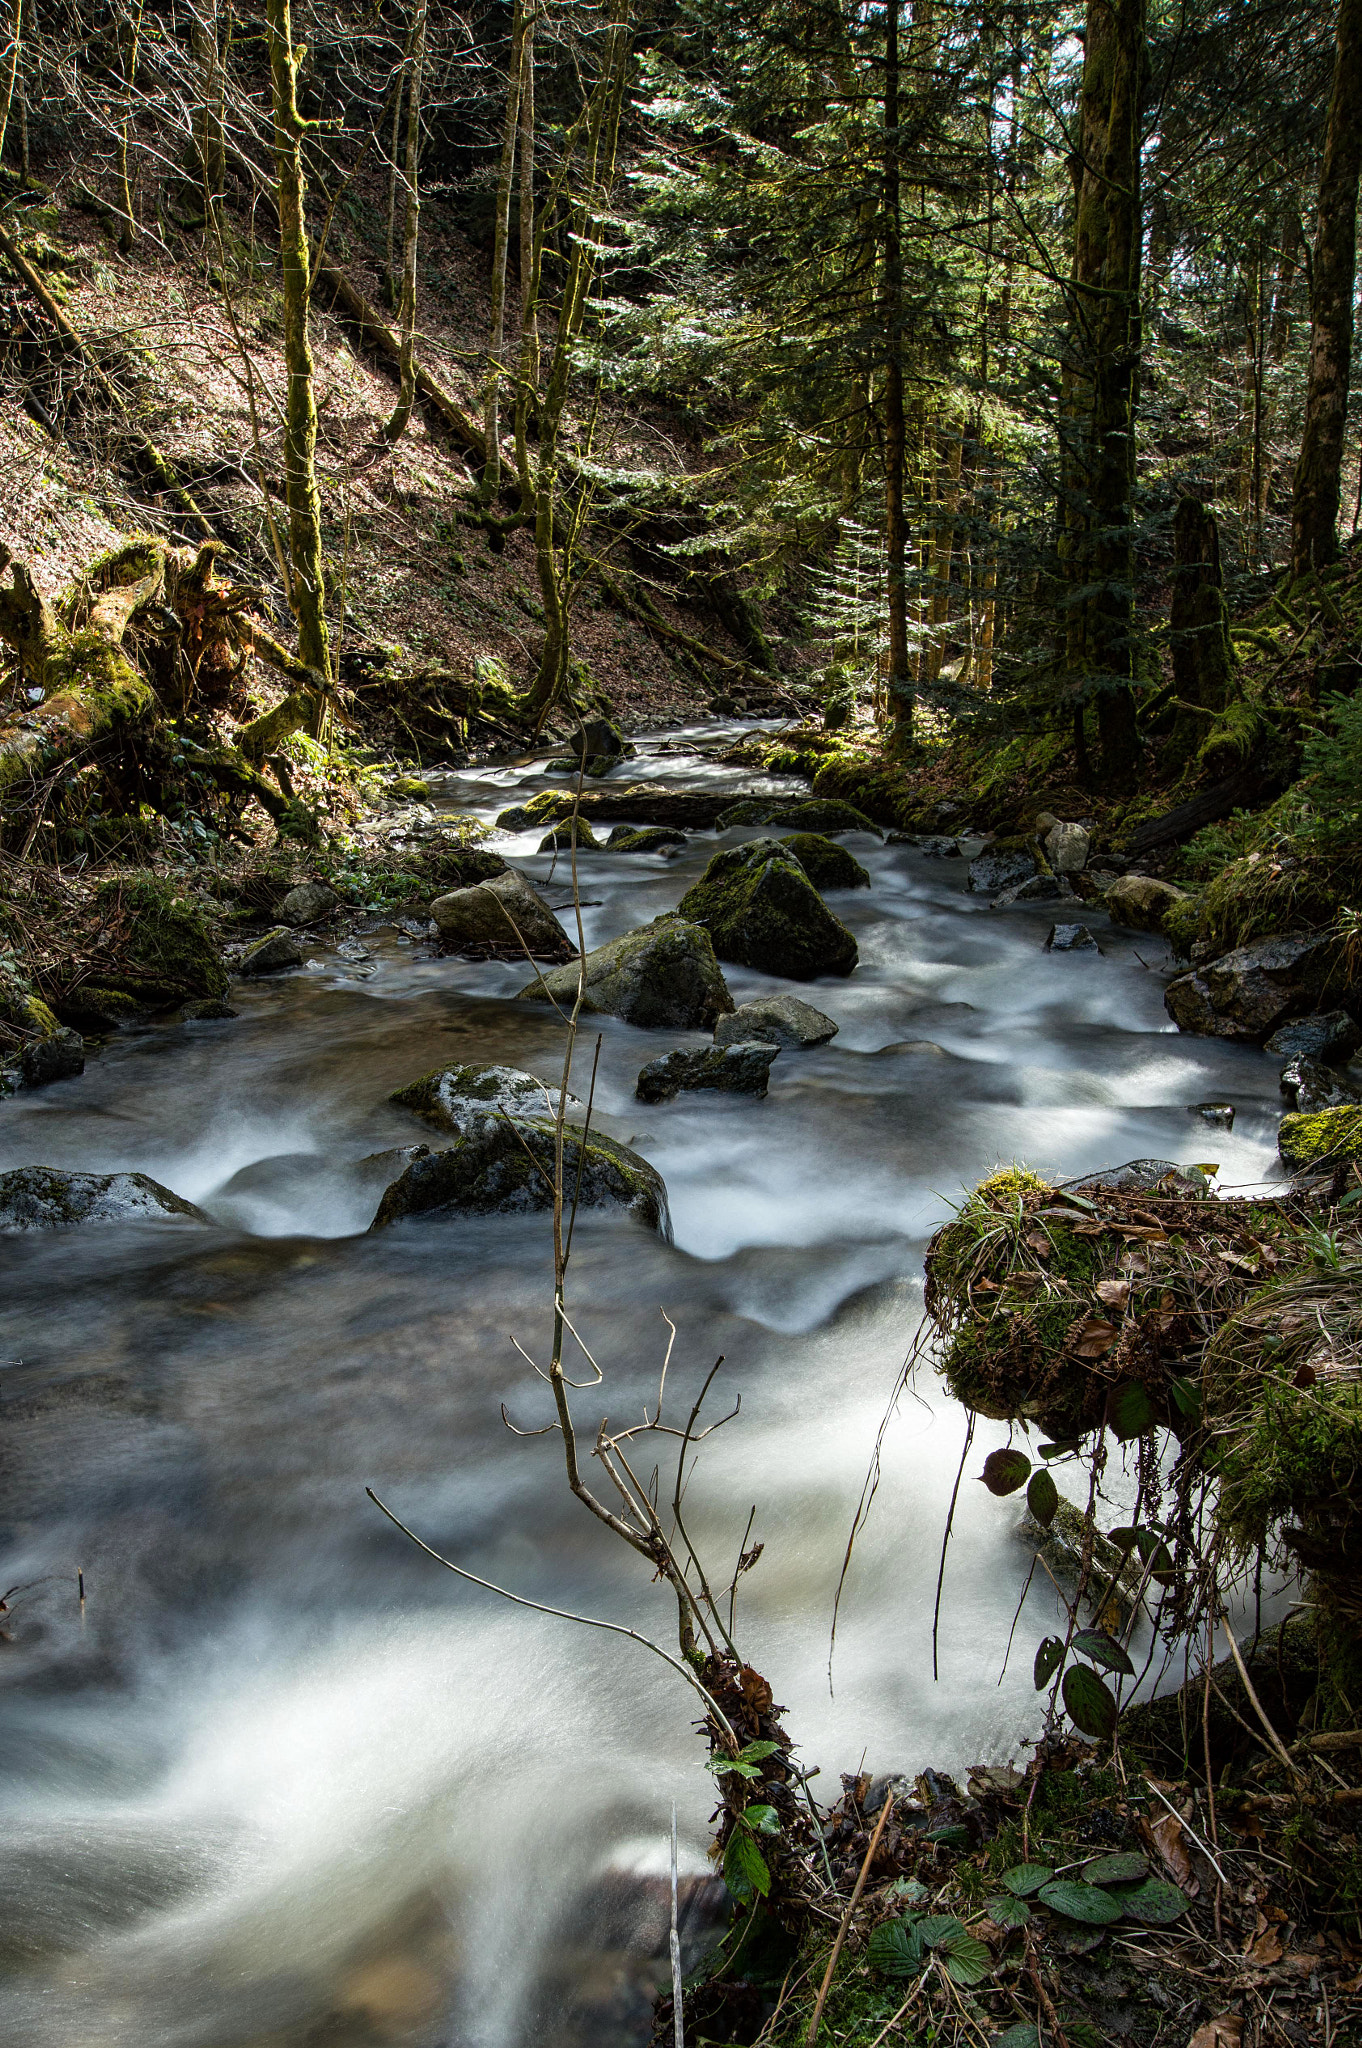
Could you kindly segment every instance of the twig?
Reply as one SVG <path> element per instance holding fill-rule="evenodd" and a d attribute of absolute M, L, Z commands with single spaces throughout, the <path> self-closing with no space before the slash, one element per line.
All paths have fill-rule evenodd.
<path fill-rule="evenodd" d="M 975 1411 L 970 1410 L 960 1461 L 953 1488 L 942 1543 L 937 1580 L 933 1615 L 932 1644 L 933 1680 L 938 1681 L 938 1642 L 939 1620 L 947 1552 L 965 1464 L 972 1443 L 977 1417 Z"/>
<path fill-rule="evenodd" d="M 854 1913 L 876 1852 L 884 1828 L 894 1804 L 892 1786 L 886 1786 L 882 1809 L 833 1945 L 806 2036 L 806 2048 L 813 2048 L 836 1966 Z"/>
<path fill-rule="evenodd" d="M 671 1811 L 670 1864 L 670 1955 L 673 1993 L 674 2048 L 685 2048 L 684 2029 L 682 1979 L 678 1916 L 677 1806 L 673 1800 Z"/>
<path fill-rule="evenodd" d="M 1235 1664 L 1249 1700 L 1266 1733 L 1273 1750 L 1295 1782 L 1300 1783 L 1300 1773 L 1293 1763 L 1265 1711 L 1247 1670 L 1226 1613 L 1222 1609 L 1219 1621 L 1226 1635 Z"/>

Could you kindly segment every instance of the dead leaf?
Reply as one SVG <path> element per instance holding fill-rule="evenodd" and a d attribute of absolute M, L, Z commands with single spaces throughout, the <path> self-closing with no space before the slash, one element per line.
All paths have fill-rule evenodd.
<path fill-rule="evenodd" d="M 1048 1260 L 1052 1254 L 1053 1246 L 1047 1234 L 1040 1228 L 1027 1233 L 1024 1240 L 1027 1247 L 1040 1258 Z"/>
<path fill-rule="evenodd" d="M 1101 1318 L 1089 1317 L 1080 1325 L 1071 1348 L 1074 1356 L 1084 1359 L 1100 1359 L 1116 1344 L 1119 1335 L 1115 1325 Z"/>
<path fill-rule="evenodd" d="M 1296 1387 L 1302 1389 L 1307 1389 L 1315 1384 L 1317 1378 L 1317 1374 L 1313 1366 L 1307 1361 L 1303 1361 L 1294 1375 L 1292 1384 Z"/>
<path fill-rule="evenodd" d="M 1115 1310 L 1125 1309 L 1130 1293 L 1130 1282 L 1123 1280 L 1105 1280 L 1098 1283 L 1095 1291 L 1100 1300 L 1109 1307 Z"/>
<path fill-rule="evenodd" d="M 1121 1223 L 1114 1226 L 1121 1236 L 1127 1239 L 1161 1244 L 1168 1241 L 1167 1234 L 1163 1229 L 1144 1225 Z"/>
<path fill-rule="evenodd" d="M 1259 1967 L 1267 1967 L 1275 1964 L 1281 1960 L 1284 1952 L 1281 1940 L 1274 1928 L 1268 1927 L 1253 1939 L 1246 1952 L 1250 1959 Z"/>
<path fill-rule="evenodd" d="M 1187 2048 L 1239 2048 L 1243 2027 L 1242 2015 L 1227 2012 L 1204 2023 L 1191 2038 Z"/>
<path fill-rule="evenodd" d="M 1188 1852 L 1183 1842 L 1183 1829 L 1181 1820 L 1165 1811 L 1151 1821 L 1141 1822 L 1139 1832 L 1146 1845 L 1153 1848 L 1174 1881 L 1185 1888 L 1191 1876 L 1191 1865 Z"/>
<path fill-rule="evenodd" d="M 1097 1238 L 1106 1234 L 1110 1226 L 1104 1222 L 1084 1221 L 1075 1223 L 1071 1226 L 1074 1235 L 1087 1238 Z"/>

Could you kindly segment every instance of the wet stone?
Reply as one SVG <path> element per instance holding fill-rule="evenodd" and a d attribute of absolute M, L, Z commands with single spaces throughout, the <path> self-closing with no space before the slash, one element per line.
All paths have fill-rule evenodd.
<path fill-rule="evenodd" d="M 200 1209 L 142 1173 L 90 1174 L 43 1167 L 22 1167 L 0 1175 L 0 1231 L 11 1233 L 89 1225 L 108 1225 L 147 1220 L 208 1220 Z"/>
<path fill-rule="evenodd" d="M 62 1028 L 46 1037 L 25 1044 L 20 1052 L 19 1067 L 24 1086 L 32 1088 L 81 1074 L 85 1065 L 84 1043 L 80 1034 L 73 1029 Z"/>
<path fill-rule="evenodd" d="M 825 1043 L 838 1033 L 838 1025 L 813 1006 L 792 995 L 757 997 L 717 1021 L 714 1031 L 715 1045 L 724 1046 L 756 1040 L 782 1047 L 804 1048 Z"/>
<path fill-rule="evenodd" d="M 1234 1105 L 1222 1102 L 1203 1102 L 1189 1105 L 1189 1112 L 1208 1126 L 1228 1131 L 1232 1129 L 1235 1117 Z"/>
<path fill-rule="evenodd" d="M 279 906 L 278 914 L 285 925 L 296 928 L 310 924 L 329 914 L 340 903 L 336 892 L 327 885 L 319 882 L 307 882 L 294 887 L 285 896 Z M 426 795 L 425 786 L 421 785 L 421 795 Z"/>
<path fill-rule="evenodd" d="M 187 1022 L 203 1022 L 231 1020 L 240 1014 L 225 1002 L 215 999 L 207 998 L 185 1004 L 180 1012 L 181 1020 Z"/>
<path fill-rule="evenodd" d="M 1097 941 L 1088 927 L 1081 923 L 1053 924 L 1044 945 L 1047 951 L 1101 951 Z"/>
<path fill-rule="evenodd" d="M 389 1100 L 412 1111 L 436 1127 L 462 1135 L 480 1122 L 507 1116 L 540 1119 L 556 1113 L 558 1091 L 528 1072 L 506 1065 L 474 1063 L 437 1068 L 392 1093 Z M 577 1109 L 582 1105 L 570 1095 L 567 1106 Z"/>
<path fill-rule="evenodd" d="M 253 977 L 300 967 L 303 963 L 303 955 L 296 939 L 287 927 L 275 928 L 247 947 L 238 964 L 238 972 L 245 977 Z"/>
<path fill-rule="evenodd" d="M 1341 1080 L 1335 1072 L 1320 1062 L 1298 1052 L 1283 1068 L 1280 1075 L 1281 1092 L 1294 1110 L 1309 1114 L 1329 1108 L 1357 1104 L 1362 1098 L 1356 1090 Z"/>
<path fill-rule="evenodd" d="M 1073 823 L 1057 822 L 1048 832 L 1044 841 L 1046 855 L 1056 873 L 1072 873 L 1082 870 L 1086 864 L 1090 843 L 1090 834 L 1082 827 Z"/>
<path fill-rule="evenodd" d="M 990 908 L 995 910 L 1009 908 L 1018 903 L 1072 899 L 1075 892 L 1065 878 L 1042 873 L 1038 873 L 1005 889 L 991 901 Z"/>
<path fill-rule="evenodd" d="M 1344 1009 L 1336 1009 L 1325 1012 L 1317 1012 L 1295 1019 L 1272 1034 L 1265 1043 L 1265 1050 L 1287 1058 L 1300 1054 L 1319 1062 L 1346 1061 L 1362 1044 L 1362 1029 Z"/>
<path fill-rule="evenodd" d="M 663 826 L 632 827 L 621 824 L 612 830 L 606 843 L 606 850 L 616 853 L 655 853 L 668 857 L 684 849 L 688 842 L 685 833 Z"/>
<path fill-rule="evenodd" d="M 968 872 L 968 887 L 971 892 L 993 896 L 1021 884 L 1038 875 L 1039 864 L 1034 853 L 1023 848 L 987 849 L 970 861 Z"/>
<path fill-rule="evenodd" d="M 677 1050 L 661 1056 L 641 1069 L 635 1091 L 640 1101 L 655 1103 L 668 1101 L 684 1090 L 713 1090 L 766 1096 L 770 1069 L 780 1047 L 762 1041 L 742 1041 L 693 1051 Z"/>

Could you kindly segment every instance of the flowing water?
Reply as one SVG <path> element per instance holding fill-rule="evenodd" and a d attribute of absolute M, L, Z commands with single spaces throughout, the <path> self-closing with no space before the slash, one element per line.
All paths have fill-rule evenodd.
<path fill-rule="evenodd" d="M 0 1588 L 23 1582 L 0 1654 L 0 1952 L 7 2039 L 18 2048 L 504 2047 L 645 2039 L 657 1889 L 622 1879 L 661 1872 L 673 1799 L 689 1869 L 700 1871 L 712 1801 L 690 1695 L 662 1664 L 628 1642 L 497 1602 L 417 1554 L 364 1498 L 368 1483 L 445 1554 L 526 1595 L 655 1631 L 675 1629 L 660 1587 L 567 1494 L 557 1438 L 510 1434 L 547 1421 L 546 1390 L 511 1339 L 543 1358 L 552 1273 L 546 1217 L 426 1220 L 369 1238 L 378 1186 L 356 1161 L 430 1134 L 387 1096 L 441 1062 L 496 1059 L 556 1079 L 562 1040 L 551 1011 L 510 1001 L 524 969 L 440 959 L 387 926 L 357 964 L 318 940 L 307 970 L 235 990 L 239 1020 L 121 1034 L 78 1078 L 0 1104 L 0 1163 L 142 1170 L 208 1209 L 215 1226 L 141 1225 L 0 1241 Z M 605 1382 L 576 1396 L 586 1438 L 653 1398 L 670 1315 L 679 1330 L 667 1388 L 678 1407 L 722 1352 L 718 1410 L 742 1410 L 709 1444 L 690 1493 L 692 1531 L 732 1564 L 753 1504 L 762 1560 L 742 1582 L 738 1630 L 831 1798 L 839 1769 L 951 1767 L 1007 1756 L 1038 1725 L 1030 1652 L 1054 1619 L 1053 1595 L 1030 1594 L 1006 1678 L 998 1666 L 1029 1559 L 1013 1537 L 1018 1507 L 965 1484 L 946 1573 L 937 1681 L 930 1628 L 942 1523 L 961 1454 L 962 1415 L 929 1380 L 903 1399 L 885 1442 L 883 1485 L 844 1600 L 831 1691 L 827 1631 L 839 1563 L 881 1415 L 921 1314 L 921 1249 L 963 1184 L 1014 1156 L 1064 1175 L 1137 1156 L 1219 1159 L 1225 1183 L 1269 1173 L 1280 1103 L 1265 1055 L 1173 1033 L 1162 1010 L 1161 942 L 1097 926 L 1105 954 L 1046 955 L 1047 906 L 996 913 L 966 891 L 966 864 L 850 837 L 874 887 L 831 899 L 861 944 L 856 974 L 800 990 L 840 1024 L 827 1047 L 779 1055 L 766 1100 L 700 1094 L 646 1108 L 632 1094 L 643 1061 L 699 1035 L 645 1033 L 604 1018 L 596 1104 L 605 1130 L 636 1145 L 666 1177 L 675 1243 L 597 1211 L 579 1222 L 569 1299 Z M 697 833 L 681 858 L 581 855 L 588 944 L 669 910 L 721 841 Z M 678 750 L 675 736 L 625 771 L 679 786 L 773 787 Z M 545 778 L 514 767 L 453 778 L 440 801 L 488 817 Z M 1209 1133 L 1187 1107 L 1210 1096 L 1237 1104 L 1234 1134 Z M 540 880 L 551 870 L 532 834 L 496 843 Z M 731 968 L 736 1001 L 782 984 Z M 976 1456 L 1004 1436 L 982 1424 Z M 549 900 L 570 896 L 560 862 Z"/>

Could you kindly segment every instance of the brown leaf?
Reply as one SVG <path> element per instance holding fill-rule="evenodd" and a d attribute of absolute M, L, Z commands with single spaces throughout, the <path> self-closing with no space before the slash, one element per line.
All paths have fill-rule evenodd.
<path fill-rule="evenodd" d="M 1125 1309 L 1130 1293 L 1130 1282 L 1125 1280 L 1105 1280 L 1098 1283 L 1095 1291 L 1100 1300 L 1109 1307 L 1115 1310 Z"/>
<path fill-rule="evenodd" d="M 1208 2021 L 1199 2027 L 1188 2043 L 1188 2048 L 1239 2048 L 1243 2027 L 1242 2015 L 1227 2012 Z"/>
<path fill-rule="evenodd" d="M 1146 1845 L 1153 1848 L 1175 1882 L 1185 1887 L 1191 1875 L 1190 1858 L 1183 1842 L 1183 1825 L 1175 1815 L 1163 1811 L 1151 1822 L 1141 1822 L 1139 1832 Z"/>
<path fill-rule="evenodd" d="M 1253 1962 L 1261 1967 L 1271 1966 L 1281 1960 L 1284 1952 L 1281 1940 L 1275 1929 L 1269 1927 L 1253 1939 L 1246 1953 Z"/>
<path fill-rule="evenodd" d="M 1106 1234 L 1110 1226 L 1104 1222 L 1094 1221 L 1081 1221 L 1073 1223 L 1071 1227 L 1074 1235 L 1086 1238 L 1097 1238 Z"/>
<path fill-rule="evenodd" d="M 1043 1229 L 1036 1229 L 1027 1233 L 1024 1240 L 1027 1247 L 1040 1258 L 1048 1261 L 1053 1251 L 1052 1242 Z"/>
<path fill-rule="evenodd" d="M 1100 1359 L 1116 1344 L 1119 1335 L 1115 1325 L 1101 1318 L 1089 1317 L 1080 1325 L 1071 1348 L 1074 1356 L 1084 1359 Z"/>
<path fill-rule="evenodd" d="M 1150 1226 L 1122 1223 L 1114 1226 L 1124 1238 L 1154 1243 L 1167 1243 L 1167 1234 L 1163 1229 Z"/>
<path fill-rule="evenodd" d="M 1307 1361 L 1303 1361 L 1294 1375 L 1292 1384 L 1296 1387 L 1302 1389 L 1307 1389 L 1315 1384 L 1317 1377 L 1314 1367 Z"/>

